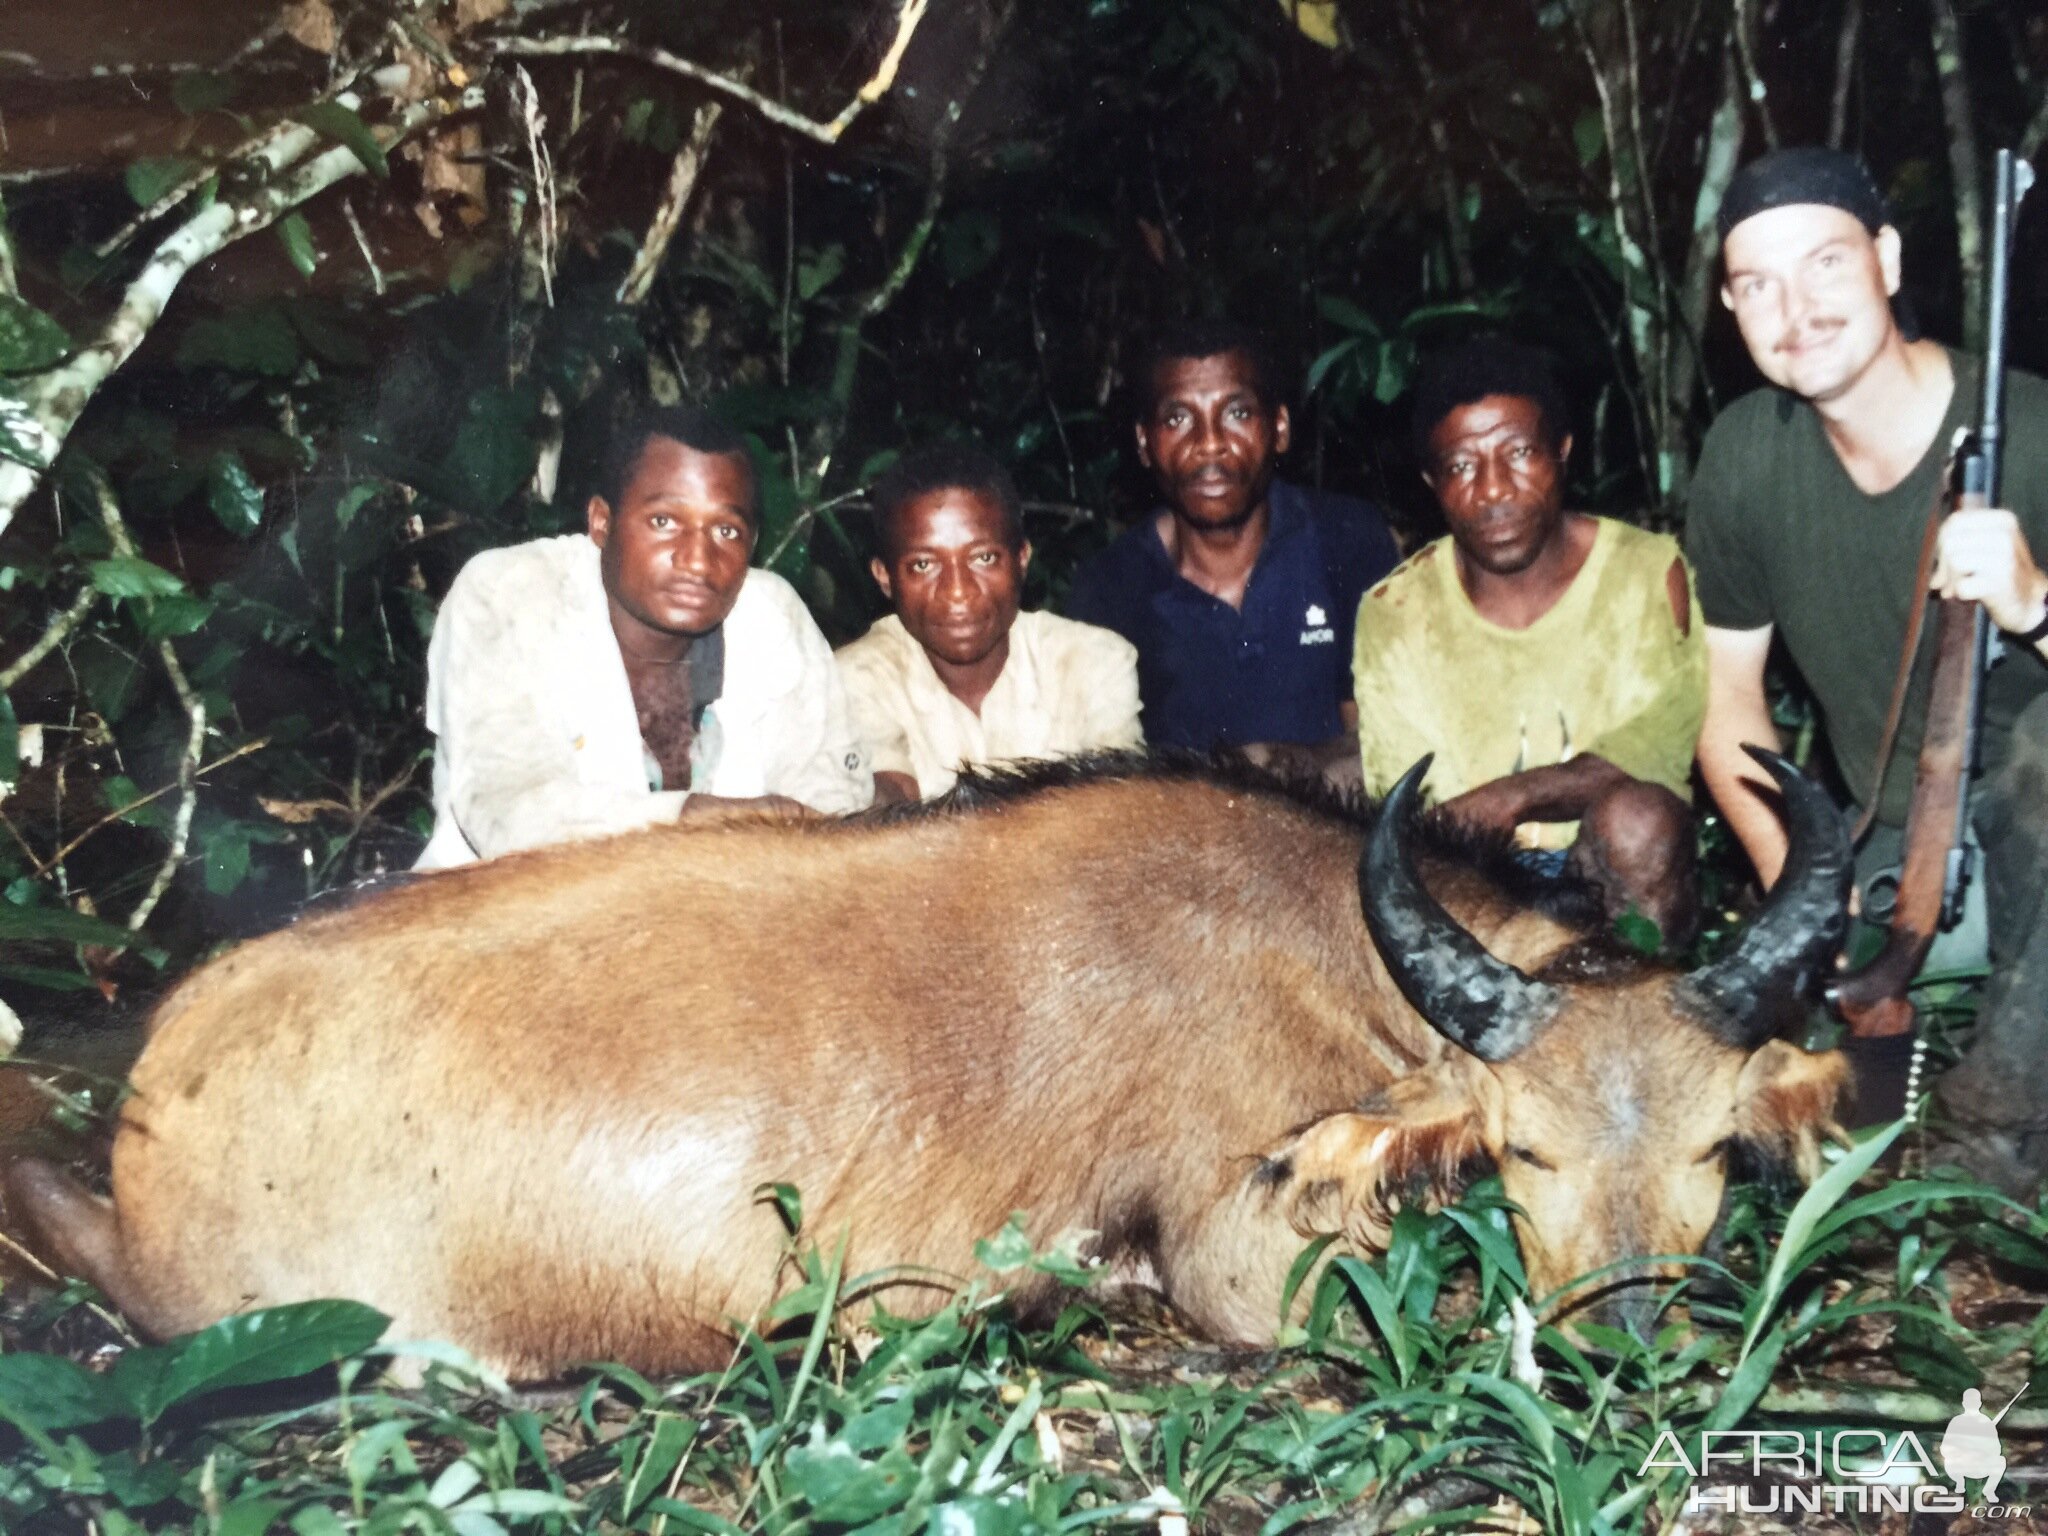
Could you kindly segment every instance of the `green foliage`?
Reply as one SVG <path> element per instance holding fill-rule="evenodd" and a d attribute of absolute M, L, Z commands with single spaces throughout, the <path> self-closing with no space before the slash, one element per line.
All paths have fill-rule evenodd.
<path fill-rule="evenodd" d="M 299 120 L 322 135 L 349 148 L 368 171 L 380 178 L 388 178 L 389 172 L 388 160 L 382 145 L 370 128 L 354 110 L 337 101 L 321 101 L 300 109 L 296 114 Z"/>
<path fill-rule="evenodd" d="M 230 450 L 216 455 L 208 471 L 208 504 L 221 525 L 231 533 L 244 537 L 254 533 L 262 522 L 263 496 L 239 455 Z"/>
<path fill-rule="evenodd" d="M 275 231 L 289 258 L 302 276 L 312 277 L 317 264 L 317 255 L 312 240 L 310 226 L 303 215 L 295 212 L 287 215 L 275 225 Z"/>
<path fill-rule="evenodd" d="M 0 374 L 37 372 L 52 367 L 70 351 L 71 343 L 61 326 L 44 313 L 16 297 L 0 292 Z"/>
<path fill-rule="evenodd" d="M 147 598 L 181 595 L 187 590 L 181 578 L 141 557 L 123 555 L 90 562 L 87 568 L 92 585 L 100 592 L 115 598 Z"/>
<path fill-rule="evenodd" d="M 41 435 L 27 405 L 0 392 L 0 457 L 36 470 L 48 468 L 47 459 L 40 446 Z"/>
<path fill-rule="evenodd" d="M 138 207 L 149 208 L 200 168 L 199 162 L 183 157 L 142 158 L 130 164 L 124 178 L 128 193 Z"/>
<path fill-rule="evenodd" d="M 155 1349 L 129 1349 L 103 1373 L 30 1350 L 0 1356 L 0 1415 L 21 1437 L 0 1465 L 0 1521 L 39 1533 L 87 1499 L 111 1529 L 384 1531 L 422 1522 L 459 1531 L 1016 1531 L 1110 1527 L 1176 1510 L 1211 1528 L 1282 1530 L 1331 1517 L 1377 1526 L 1419 1497 L 1436 1524 L 1474 1519 L 1504 1495 L 1552 1531 L 1618 1536 L 1661 1530 L 1685 1500 L 1684 1474 L 1666 1465 L 1637 1477 L 1662 1435 L 1785 1424 L 1766 1390 L 1774 1371 L 1797 1359 L 1811 1390 L 1839 1337 L 1876 1314 L 1896 1317 L 1899 1356 L 1931 1355 L 1920 1381 L 1940 1394 L 2006 1365 L 2013 1337 L 1972 1338 L 1945 1315 L 1938 1268 L 1899 1284 L 1853 1257 L 2004 1233 L 2042 1267 L 2048 1224 L 2038 1212 L 2011 1228 L 1984 1220 L 2000 1203 L 1977 1187 L 1914 1182 L 1848 1201 L 1840 1180 L 1782 1213 L 1744 1199 L 1750 1240 L 1723 1266 L 1695 1261 L 1734 1292 L 1726 1304 L 1692 1296 L 1691 1327 L 1672 1313 L 1647 1337 L 1584 1325 L 1572 1335 L 1530 1317 L 1504 1205 L 1489 1186 L 1441 1214 L 1399 1213 L 1385 1255 L 1321 1265 L 1301 1331 L 1255 1372 L 1185 1364 L 1161 1371 L 1088 1328 L 1093 1311 L 1074 1307 L 1050 1333 L 1025 1332 L 975 1287 L 923 1320 L 846 1304 L 874 1284 L 791 1237 L 798 1280 L 718 1373 L 659 1383 L 617 1366 L 595 1366 L 573 1401 L 549 1412 L 518 1402 L 458 1352 L 440 1346 L 370 1345 L 385 1321 L 363 1307 L 323 1302 L 247 1315 Z M 322 1368 L 344 1354 L 332 1397 L 265 1403 L 247 1390 Z M 1016 1220 L 982 1246 L 983 1258 L 1060 1275 L 1071 1261 L 1029 1251 Z M 422 1361 L 425 1389 L 400 1394 L 371 1385 L 367 1372 L 395 1353 Z M 1742 1322 L 1766 1317 L 1762 1342 L 1744 1354 Z M 763 1191 L 801 1219 L 794 1190 Z M 1104 1362 L 1121 1358 L 1138 1373 L 1122 1380 Z M 1930 1413 L 1951 1412 L 1949 1395 L 1926 1399 Z"/>

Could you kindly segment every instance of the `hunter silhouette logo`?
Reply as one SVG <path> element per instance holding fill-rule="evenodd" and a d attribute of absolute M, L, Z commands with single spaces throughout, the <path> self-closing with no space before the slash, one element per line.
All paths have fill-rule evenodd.
<path fill-rule="evenodd" d="M 2024 1386 L 1996 1417 L 1987 1418 L 1981 1411 L 1981 1394 L 1976 1387 L 1964 1390 L 1961 1412 L 1950 1420 L 1940 1443 L 1939 1452 L 1945 1473 L 1951 1478 L 1956 1494 L 1963 1493 L 1965 1479 L 1985 1479 L 1981 1500 L 1988 1505 L 1997 1503 L 1997 1488 L 2006 1468 L 1997 1426 L 2025 1390 Z"/>

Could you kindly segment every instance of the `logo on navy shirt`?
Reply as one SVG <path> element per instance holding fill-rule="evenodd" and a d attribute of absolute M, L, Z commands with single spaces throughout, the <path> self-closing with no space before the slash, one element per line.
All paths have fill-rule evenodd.
<path fill-rule="evenodd" d="M 1334 629 L 1329 625 L 1327 613 L 1320 605 L 1312 603 L 1307 607 L 1303 621 L 1306 626 L 1301 633 L 1299 643 L 1304 646 L 1331 644 L 1335 641 Z"/>

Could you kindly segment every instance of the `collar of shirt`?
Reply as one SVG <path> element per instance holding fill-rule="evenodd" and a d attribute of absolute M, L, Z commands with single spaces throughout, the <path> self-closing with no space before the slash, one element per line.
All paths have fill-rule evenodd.
<path fill-rule="evenodd" d="M 1270 482 L 1267 497 L 1268 521 L 1266 533 L 1246 584 L 1243 608 L 1237 610 L 1182 576 L 1154 527 L 1147 528 L 1142 543 L 1157 582 L 1159 596 L 1200 609 L 1220 611 L 1240 619 L 1253 615 L 1255 591 L 1263 595 L 1261 576 L 1285 562 L 1291 545 L 1301 538 L 1309 518 L 1303 494 L 1297 487 L 1277 479 Z M 1162 506 L 1155 509 L 1154 517 L 1170 510 Z"/>

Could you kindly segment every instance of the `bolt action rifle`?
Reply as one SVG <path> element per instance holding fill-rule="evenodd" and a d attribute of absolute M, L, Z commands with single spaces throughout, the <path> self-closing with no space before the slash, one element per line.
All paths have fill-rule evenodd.
<path fill-rule="evenodd" d="M 1930 516 L 1916 577 L 1917 589 L 1877 767 L 1877 783 L 1856 834 L 1859 843 L 1873 821 L 1929 603 L 1936 608 L 1934 652 L 1925 721 L 1899 867 L 1888 913 L 1866 904 L 1865 918 L 1889 923 L 1884 945 L 1870 964 L 1830 985 L 1827 999 L 1857 1037 L 1895 1036 L 1910 1032 L 1915 1015 L 1907 992 L 1937 934 L 1959 923 L 1976 853 L 1968 841 L 1970 784 L 1978 769 L 1983 684 L 1994 642 L 1984 609 L 1975 602 L 1932 597 L 1929 590 L 1940 523 L 1948 511 L 1997 506 L 2000 489 L 2010 253 L 2019 202 L 2033 182 L 2032 168 L 2005 149 L 1997 155 L 1982 386 L 1977 422 L 1954 459 L 1948 490 Z"/>

